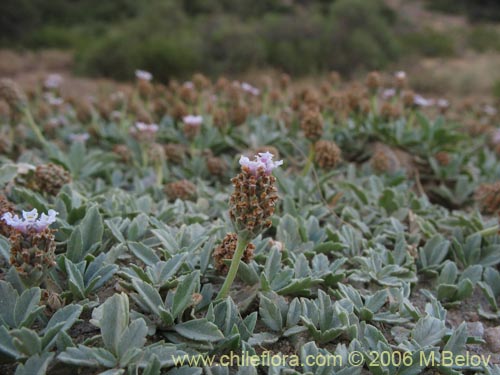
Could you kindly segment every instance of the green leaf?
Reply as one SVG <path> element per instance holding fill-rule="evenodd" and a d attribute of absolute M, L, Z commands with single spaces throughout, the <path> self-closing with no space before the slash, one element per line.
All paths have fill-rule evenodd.
<path fill-rule="evenodd" d="M 144 319 L 136 319 L 126 328 L 119 340 L 117 355 L 119 359 L 122 359 L 124 355 L 128 350 L 136 348 L 141 349 L 146 342 L 146 337 L 148 332 L 148 328 Z"/>
<path fill-rule="evenodd" d="M 117 354 L 122 334 L 127 329 L 129 321 L 129 302 L 126 294 L 122 293 L 123 294 L 116 294 L 106 300 L 102 306 L 102 317 L 99 323 L 102 339 L 106 349 L 110 350 L 113 354 Z"/>
<path fill-rule="evenodd" d="M 202 341 L 215 342 L 220 340 L 225 337 L 215 324 L 210 322 L 206 319 L 198 319 L 181 323 L 174 326 L 174 330 L 180 335 L 194 341 Z"/>
<path fill-rule="evenodd" d="M 153 249 L 141 243 L 133 242 L 128 242 L 127 245 L 130 251 L 139 259 L 145 264 L 149 266 L 153 266 L 159 263 L 161 260 L 156 254 Z"/>
<path fill-rule="evenodd" d="M 73 231 L 70 237 L 68 242 L 67 247 L 66 257 L 70 260 L 75 263 L 79 262 L 84 259 L 83 241 L 81 232 L 80 227 L 76 227 Z"/>
<path fill-rule="evenodd" d="M 263 322 L 272 330 L 276 332 L 281 332 L 283 325 L 282 316 L 277 304 L 266 297 L 262 294 L 260 294 L 260 298 L 259 313 L 262 318 Z"/>
<path fill-rule="evenodd" d="M 84 254 L 88 253 L 94 245 L 100 243 L 102 239 L 104 229 L 103 222 L 101 215 L 97 206 L 92 206 L 87 212 L 80 225 L 81 231 L 81 236 L 83 243 L 83 250 Z"/>
<path fill-rule="evenodd" d="M 199 272 L 195 271 L 190 274 L 184 278 L 178 286 L 176 290 L 175 294 L 173 298 L 172 313 L 173 317 L 176 318 L 191 304 L 192 300 L 192 296 L 199 286 Z"/>
<path fill-rule="evenodd" d="M 45 375 L 49 365 L 52 360 L 54 356 L 54 353 L 43 353 L 45 354 L 31 356 L 24 364 L 20 364 L 16 369 L 15 375 Z"/>
<path fill-rule="evenodd" d="M 423 348 L 429 346 L 435 345 L 440 342 L 446 332 L 446 329 L 443 321 L 438 319 L 431 316 L 426 316 L 418 321 L 412 331 L 412 338 Z"/>
<path fill-rule="evenodd" d="M 38 314 L 45 307 L 39 306 L 41 294 L 41 289 L 37 288 L 26 289 L 21 295 L 16 302 L 14 311 L 15 323 L 16 323 L 15 327 L 27 326 L 31 325 Z"/>

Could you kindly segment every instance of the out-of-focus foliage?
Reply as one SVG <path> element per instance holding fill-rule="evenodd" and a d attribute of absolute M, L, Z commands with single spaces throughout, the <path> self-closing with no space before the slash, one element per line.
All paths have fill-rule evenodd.
<path fill-rule="evenodd" d="M 71 48 L 77 51 L 78 70 L 86 74 L 110 76 L 119 79 L 129 79 L 131 71 L 138 66 L 147 69 L 160 79 L 165 80 L 174 76 L 186 76 L 196 70 L 215 76 L 223 73 L 237 73 L 257 68 L 274 67 L 293 74 L 306 74 L 333 69 L 348 73 L 358 70 L 382 68 L 398 56 L 398 40 L 391 27 L 396 17 L 381 1 L 319 0 L 284 2 L 276 0 L 254 1 L 247 0 L 229 1 L 204 1 L 198 0 L 133 2 L 129 0 L 77 2 L 59 0 L 52 2 L 34 2 L 7 0 L 0 5 L 1 17 L 6 17 L 6 22 L 2 22 L 1 44 L 9 46 L 23 45 L 32 48 L 56 47 Z"/>

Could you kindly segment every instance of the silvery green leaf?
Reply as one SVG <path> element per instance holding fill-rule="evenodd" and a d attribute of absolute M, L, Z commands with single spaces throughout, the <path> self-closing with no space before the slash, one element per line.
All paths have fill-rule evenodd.
<path fill-rule="evenodd" d="M 42 353 L 44 354 L 31 356 L 24 364 L 21 364 L 16 368 L 15 375 L 45 375 L 49 365 L 55 355 L 52 353 Z"/>
<path fill-rule="evenodd" d="M 467 339 L 468 338 L 467 325 L 464 321 L 460 326 L 454 330 L 452 335 L 451 335 L 443 349 L 443 351 L 452 352 L 455 356 L 461 354 L 465 351 Z"/>
<path fill-rule="evenodd" d="M 148 247 L 141 243 L 133 242 L 128 242 L 127 245 L 130 251 L 139 259 L 145 264 L 149 266 L 153 266 L 157 264 L 161 261 L 152 248 Z"/>
<path fill-rule="evenodd" d="M 276 332 L 281 332 L 283 328 L 283 323 L 281 313 L 276 303 L 275 303 L 263 295 L 261 294 L 260 296 L 259 313 L 262 318 L 263 322 L 272 330 Z"/>
<path fill-rule="evenodd" d="M 80 227 L 76 227 L 73 231 L 69 239 L 67 248 L 66 257 L 73 262 L 78 262 L 83 260 L 84 256 L 83 241 L 81 232 Z"/>
<path fill-rule="evenodd" d="M 99 322 L 101 331 L 102 338 L 105 348 L 117 356 L 119 349 L 120 339 L 127 328 L 129 323 L 129 303 L 127 295 L 122 293 L 123 294 L 116 294 L 106 300 L 102 306 L 102 317 Z"/>
<path fill-rule="evenodd" d="M 176 332 L 182 336 L 195 341 L 202 341 L 215 342 L 220 340 L 224 338 L 224 336 L 217 326 L 205 319 L 197 319 L 177 324 L 173 327 Z"/>
<path fill-rule="evenodd" d="M 86 254 L 91 251 L 91 250 L 95 245 L 99 244 L 102 239 L 104 229 L 102 217 L 97 206 L 93 206 L 87 210 L 87 212 L 80 225 L 81 231 L 81 236 L 83 243 L 83 253 Z"/>
<path fill-rule="evenodd" d="M 443 321 L 431 316 L 426 316 L 418 321 L 412 331 L 412 338 L 423 348 L 435 345 L 441 341 L 446 332 L 446 329 Z"/>
<path fill-rule="evenodd" d="M 20 295 L 15 304 L 13 313 L 15 324 L 13 327 L 26 327 L 31 325 L 36 317 L 45 307 L 39 305 L 41 294 L 41 290 L 38 288 L 32 288 L 26 290 Z"/>
<path fill-rule="evenodd" d="M 172 310 L 172 314 L 176 319 L 192 302 L 192 298 L 193 294 L 199 287 L 199 272 L 195 271 L 188 275 L 181 281 L 176 290 L 173 300 Z"/>
<path fill-rule="evenodd" d="M 5 357 L 9 359 L 17 359 L 23 355 L 16 347 L 13 342 L 13 338 L 4 326 L 0 326 L 0 358 Z"/>
<path fill-rule="evenodd" d="M 157 290 L 153 288 L 150 284 L 138 279 L 133 279 L 132 283 L 137 293 L 137 294 L 132 297 L 135 301 L 141 305 L 141 307 L 147 311 L 157 315 L 159 314 L 159 308 L 164 306 L 163 301 Z"/>
<path fill-rule="evenodd" d="M 13 338 L 12 342 L 18 351 L 29 357 L 33 355 L 42 353 L 42 344 L 41 340 L 36 332 L 27 328 L 23 327 L 22 328 L 14 330 L 10 332 Z"/>

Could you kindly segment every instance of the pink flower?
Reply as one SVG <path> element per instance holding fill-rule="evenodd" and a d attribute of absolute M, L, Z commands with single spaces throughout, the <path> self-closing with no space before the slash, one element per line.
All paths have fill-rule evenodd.
<path fill-rule="evenodd" d="M 69 138 L 70 141 L 75 142 L 84 142 L 88 140 L 90 136 L 89 135 L 88 133 L 81 133 L 79 134 L 70 134 L 68 138 Z"/>
<path fill-rule="evenodd" d="M 54 210 L 48 210 L 47 214 L 43 213 L 38 219 L 38 212 L 36 208 L 31 211 L 22 211 L 22 219 L 17 215 L 12 215 L 12 213 L 8 212 L 3 215 L 2 218 L 8 225 L 24 233 L 31 229 L 33 229 L 38 232 L 40 232 L 48 228 L 50 224 L 56 221 L 56 216 L 58 213 Z"/>
<path fill-rule="evenodd" d="M 242 82 L 241 85 L 242 90 L 251 94 L 255 96 L 257 96 L 260 94 L 260 90 L 258 88 L 254 87 L 248 83 L 246 82 Z"/>
<path fill-rule="evenodd" d="M 403 80 L 406 79 L 406 72 L 402 71 L 399 71 L 395 73 L 395 77 L 399 80 Z"/>
<path fill-rule="evenodd" d="M 63 81 L 63 77 L 59 74 L 49 74 L 45 80 L 44 84 L 45 88 L 51 89 L 55 89 L 59 87 Z"/>
<path fill-rule="evenodd" d="M 414 97 L 414 104 L 421 107 L 428 107 L 434 105 L 434 100 L 432 99 L 427 99 L 422 96 L 418 94 L 417 93 Z"/>
<path fill-rule="evenodd" d="M 159 126 L 156 124 L 148 124 L 141 122 L 137 122 L 135 126 L 135 130 L 143 133 L 154 134 L 159 130 Z"/>
<path fill-rule="evenodd" d="M 262 169 L 265 173 L 269 175 L 274 169 L 283 164 L 283 160 L 273 162 L 273 155 L 269 152 L 263 152 L 265 153 L 260 153 L 253 158 L 256 160 L 251 160 L 245 156 L 241 156 L 239 162 L 241 166 L 247 168 L 252 174 L 256 175 L 258 171 Z"/>
<path fill-rule="evenodd" d="M 135 73 L 136 78 L 140 80 L 151 81 L 153 77 L 151 73 L 143 70 L 136 70 Z"/>
<path fill-rule="evenodd" d="M 384 99 L 388 99 L 394 97 L 396 93 L 396 89 L 392 88 L 390 88 L 383 90 L 382 95 L 382 96 Z"/>
<path fill-rule="evenodd" d="M 500 144 L 500 129 L 495 129 L 492 134 L 491 137 L 493 143 L 496 144 Z"/>
<path fill-rule="evenodd" d="M 199 126 L 201 125 L 203 121 L 203 116 L 189 115 L 182 118 L 185 125 L 192 126 Z"/>

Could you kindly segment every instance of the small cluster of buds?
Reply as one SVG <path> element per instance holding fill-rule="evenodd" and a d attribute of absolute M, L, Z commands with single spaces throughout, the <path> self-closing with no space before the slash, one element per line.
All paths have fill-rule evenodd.
<path fill-rule="evenodd" d="M 207 169 L 211 175 L 216 177 L 220 177 L 224 176 L 228 168 L 228 166 L 224 159 L 217 157 L 213 156 L 209 156 L 208 158 L 207 156 L 206 163 Z"/>
<path fill-rule="evenodd" d="M 16 111 L 23 107 L 27 106 L 27 99 L 25 95 L 21 90 L 17 84 L 13 80 L 6 78 L 0 80 L 0 99 L 3 99 L 9 106 L 12 111 Z"/>
<path fill-rule="evenodd" d="M 227 274 L 228 270 L 228 266 L 224 262 L 224 260 L 231 260 L 233 257 L 237 247 L 238 235 L 235 233 L 228 233 L 224 238 L 219 246 L 216 247 L 212 255 L 214 260 L 215 267 L 218 272 L 222 274 Z M 247 247 L 245 249 L 241 260 L 248 264 L 253 258 L 255 247 L 252 243 L 248 243 Z"/>
<path fill-rule="evenodd" d="M 57 212 L 53 210 L 49 210 L 46 215 L 43 212 L 39 218 L 36 208 L 31 211 L 23 211 L 22 218 L 9 212 L 2 215 L 2 220 L 11 227 L 9 240 L 11 245 L 11 253 L 10 262 L 16 269 L 22 282 L 27 287 L 40 285 L 44 280 L 48 272 L 55 264 L 55 245 L 53 231 L 49 227 L 56 219 Z"/>
<path fill-rule="evenodd" d="M 474 197 L 480 208 L 483 213 L 488 214 L 493 214 L 500 211 L 500 182 L 496 182 L 494 183 L 486 183 L 479 186 L 475 192 Z"/>
<path fill-rule="evenodd" d="M 300 125 L 303 131 L 306 138 L 313 141 L 318 139 L 322 136 L 323 132 L 323 119 L 321 113 L 317 110 L 307 110 L 302 117 Z"/>
<path fill-rule="evenodd" d="M 333 168 L 338 165 L 341 160 L 341 150 L 334 142 L 326 140 L 320 140 L 315 143 L 314 148 L 314 155 L 316 164 L 321 168 L 326 169 Z"/>
<path fill-rule="evenodd" d="M 0 217 L 2 217 L 6 214 L 11 213 L 14 211 L 14 205 L 10 202 L 8 200 L 5 196 L 0 194 Z M 10 227 L 4 220 L 0 220 L 0 235 L 2 235 L 8 237 L 10 233 Z"/>
<path fill-rule="evenodd" d="M 273 155 L 268 152 L 261 153 L 252 160 L 245 156 L 241 156 L 240 161 L 242 172 L 232 179 L 234 191 L 230 199 L 230 217 L 238 234 L 248 239 L 254 238 L 264 230 L 271 226 L 270 218 L 275 209 L 275 203 L 278 198 L 275 185 L 276 178 L 270 174 L 277 167 L 282 165 L 283 161 L 273 161 Z"/>
<path fill-rule="evenodd" d="M 51 163 L 46 164 L 37 166 L 34 174 L 34 178 L 33 183 L 36 190 L 46 193 L 53 196 L 57 195 L 62 187 L 66 184 L 71 182 L 71 176 L 69 172 L 62 167 L 58 165 Z"/>
<path fill-rule="evenodd" d="M 184 179 L 170 183 L 165 186 L 165 192 L 170 200 L 182 199 L 180 200 L 191 200 L 196 197 L 196 187 L 191 181 Z"/>

